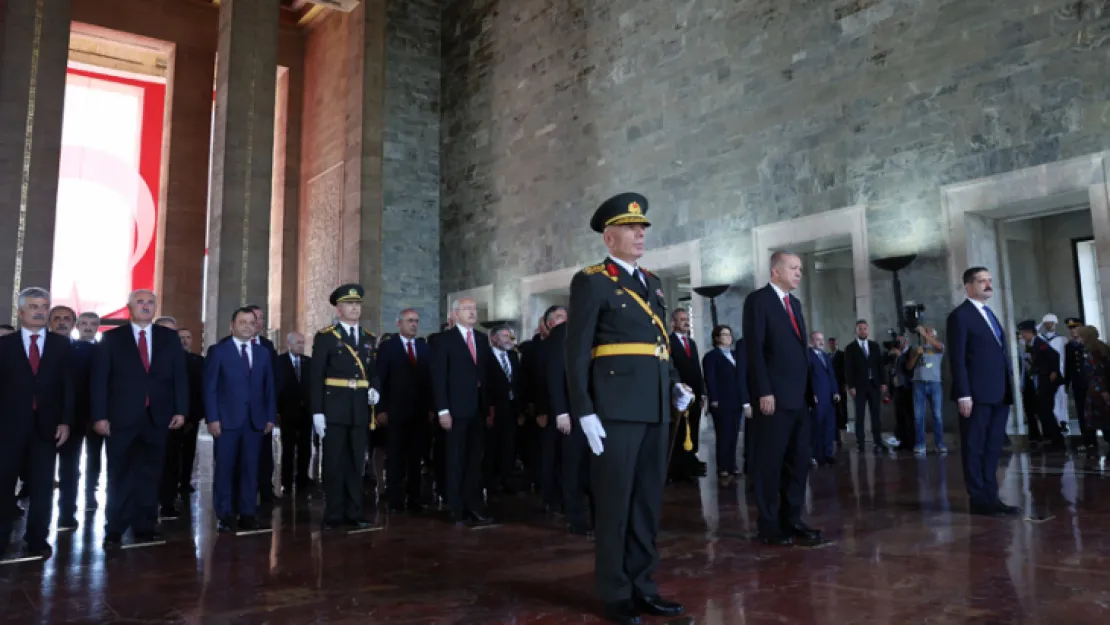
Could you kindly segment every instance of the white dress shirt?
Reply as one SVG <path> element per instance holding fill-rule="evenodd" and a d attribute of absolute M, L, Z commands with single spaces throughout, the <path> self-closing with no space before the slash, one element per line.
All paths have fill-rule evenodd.
<path fill-rule="evenodd" d="M 974 305 L 979 313 L 986 323 L 993 336 L 998 340 L 993 323 L 991 321 L 985 309 L 987 305 L 984 303 L 974 299 L 968 298 L 968 300 Z"/>
<path fill-rule="evenodd" d="M 784 312 L 786 309 L 786 304 L 784 300 L 789 294 L 772 282 L 769 282 L 769 284 L 773 289 L 776 293 L 779 303 L 784 306 Z M 791 313 L 794 311 L 790 311 Z"/>
<path fill-rule="evenodd" d="M 343 340 L 347 340 L 351 336 L 353 330 L 356 341 L 361 338 L 358 325 L 350 325 L 344 322 L 340 321 L 338 325 L 342 328 L 341 332 L 343 333 Z"/>
<path fill-rule="evenodd" d="M 138 345 L 139 341 L 140 332 L 145 332 L 146 336 L 147 352 L 148 362 L 152 362 L 152 325 L 148 325 L 146 328 L 142 328 L 133 322 L 131 325 L 136 345 Z"/>
<path fill-rule="evenodd" d="M 249 366 L 253 368 L 253 353 L 251 340 L 249 339 L 245 341 L 241 340 L 236 337 L 232 337 L 237 354 L 241 357 L 243 351 L 243 347 L 246 346 L 246 350 Z"/>
<path fill-rule="evenodd" d="M 638 280 L 642 285 L 647 286 L 641 270 L 639 270 L 637 265 L 627 263 L 626 261 L 610 256 L 609 258 L 615 263 L 621 267 L 630 275 Z"/>
<path fill-rule="evenodd" d="M 36 331 L 31 331 L 25 328 L 21 328 L 23 343 L 27 357 L 30 358 L 31 336 L 38 335 L 37 344 L 38 345 L 40 360 L 44 352 L 44 347 L 46 332 L 45 328 L 41 328 Z"/>
<path fill-rule="evenodd" d="M 717 347 L 730 362 L 734 366 L 736 366 L 736 361 L 731 349 L 721 346 Z"/>
<path fill-rule="evenodd" d="M 402 342 L 402 347 L 407 357 L 409 350 L 409 346 L 412 345 L 412 354 L 414 359 L 418 358 L 417 350 L 414 338 L 407 338 L 402 335 L 400 338 Z"/>

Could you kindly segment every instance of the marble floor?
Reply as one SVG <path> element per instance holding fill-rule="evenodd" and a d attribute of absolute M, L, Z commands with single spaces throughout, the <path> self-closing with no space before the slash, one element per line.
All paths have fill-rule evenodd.
<path fill-rule="evenodd" d="M 744 499 L 744 480 L 722 489 L 712 476 L 695 485 L 671 485 L 666 491 L 659 582 L 664 595 L 685 602 L 689 615 L 680 619 L 645 619 L 645 623 L 756 624 L 1025 624 L 1080 625 L 1110 623 L 1110 472 L 1100 456 L 1006 454 L 1000 466 L 1004 500 L 1024 507 L 1023 518 L 999 519 L 967 516 L 959 454 L 925 457 L 860 455 L 841 453 L 837 466 L 812 472 L 807 506 L 810 523 L 823 529 L 830 542 L 818 548 L 769 548 L 751 542 L 756 512 Z M 320 502 L 287 498 L 273 510 L 274 533 L 241 537 L 216 535 L 206 479 L 185 517 L 164 524 L 167 545 L 106 553 L 101 548 L 103 511 L 86 516 L 79 532 L 50 537 L 57 551 L 51 560 L 0 565 L 0 623 L 137 623 L 240 624 L 387 623 L 391 624 L 600 623 L 592 590 L 592 543 L 565 533 L 558 519 L 536 512 L 536 501 L 525 494 L 491 503 L 498 525 L 482 529 L 455 529 L 439 515 L 378 517 L 384 529 L 359 535 L 320 534 Z M 211 451 L 202 443 L 202 462 Z"/>

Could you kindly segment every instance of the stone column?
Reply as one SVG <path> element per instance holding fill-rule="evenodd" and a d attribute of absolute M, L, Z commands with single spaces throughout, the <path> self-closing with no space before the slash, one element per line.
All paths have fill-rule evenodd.
<path fill-rule="evenodd" d="M 273 151 L 279 8 L 273 0 L 222 0 L 220 10 L 216 79 L 216 103 L 209 205 L 208 259 L 205 336 L 206 344 L 211 344 L 226 333 L 232 310 L 247 303 L 267 304 L 268 287 Z"/>
<path fill-rule="evenodd" d="M 208 189 L 202 182 L 208 180 L 212 102 L 210 89 L 213 82 L 215 58 L 213 50 L 177 45 L 172 58 L 168 80 L 167 143 L 165 152 L 168 156 L 158 230 L 160 239 L 155 274 L 155 290 L 158 294 L 161 314 L 175 316 L 180 326 L 192 329 L 196 342 L 195 349 L 200 350 L 202 333 L 201 319 L 203 274 L 203 258 L 206 240 Z"/>
<path fill-rule="evenodd" d="M 14 323 L 15 294 L 29 286 L 49 287 L 51 277 L 67 59 L 70 31 L 70 0 L 0 0 L 0 306 L 2 322 L 8 322 L 9 310 Z"/>

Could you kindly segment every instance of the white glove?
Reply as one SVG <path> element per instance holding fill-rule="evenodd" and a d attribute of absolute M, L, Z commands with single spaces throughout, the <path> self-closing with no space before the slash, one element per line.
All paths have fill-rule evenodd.
<path fill-rule="evenodd" d="M 674 397 L 673 402 L 675 409 L 681 412 L 687 409 L 694 397 L 692 391 L 685 384 L 676 384 L 673 390 Z"/>
<path fill-rule="evenodd" d="M 562 433 L 566 435 L 571 432 L 571 423 L 569 415 L 564 413 L 557 416 L 556 419 L 556 428 Z"/>
<path fill-rule="evenodd" d="M 315 431 L 318 436 L 322 438 L 325 436 L 326 428 L 326 422 L 325 415 L 321 413 L 313 414 L 313 422 Z"/>
<path fill-rule="evenodd" d="M 606 437 L 605 431 L 598 417 L 594 413 L 583 417 L 579 420 L 579 424 L 586 437 L 591 450 L 596 455 L 600 455 L 604 450 L 602 439 Z"/>
<path fill-rule="evenodd" d="M 376 389 L 370 388 L 368 392 L 368 405 L 374 406 L 379 402 L 380 396 Z"/>

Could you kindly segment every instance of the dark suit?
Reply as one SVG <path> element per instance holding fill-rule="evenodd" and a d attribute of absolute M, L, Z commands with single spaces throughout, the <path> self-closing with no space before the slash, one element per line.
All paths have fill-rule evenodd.
<path fill-rule="evenodd" d="M 761 536 L 772 538 L 782 536 L 785 528 L 800 521 L 811 452 L 807 404 L 811 403 L 812 390 L 808 388 L 808 366 L 805 323 L 800 302 L 792 294 L 789 299 L 797 328 L 793 323 L 783 301 L 770 284 L 747 295 L 743 310 L 743 333 L 749 368 L 748 378 L 758 439 L 754 492 L 759 512 L 758 529 Z M 764 415 L 757 402 L 764 396 L 773 396 L 775 401 L 774 414 Z"/>
<path fill-rule="evenodd" d="M 517 419 L 521 412 L 523 380 L 519 354 L 514 350 L 504 354 L 508 360 L 510 373 L 508 376 L 501 361 L 500 352 L 491 350 L 491 358 L 487 375 L 489 381 L 488 398 L 494 413 L 493 427 L 487 429 L 485 446 L 484 471 L 486 487 L 491 489 L 495 481 L 499 481 L 507 491 L 515 490 L 512 482 L 515 471 Z"/>
<path fill-rule="evenodd" d="M 597 415 L 606 433 L 602 455 L 591 455 L 591 484 L 597 508 L 595 528 L 596 586 L 603 601 L 614 604 L 658 594 L 653 576 L 660 559 L 654 543 L 658 533 L 667 461 L 668 429 L 672 386 L 680 381 L 667 351 L 668 337 L 662 321 L 667 315 L 659 278 L 644 271 L 642 281 L 609 259 L 579 272 L 572 279 L 565 349 L 571 417 L 577 420 L 588 415 Z M 645 352 L 602 355 L 601 349 L 621 350 L 634 345 L 646 346 Z M 635 292 L 648 310 L 631 297 Z"/>
<path fill-rule="evenodd" d="M 368 401 L 368 389 L 380 387 L 371 353 L 374 335 L 359 327 L 358 336 L 353 341 L 342 325 L 326 327 L 316 334 L 313 341 L 311 369 L 310 409 L 312 414 L 324 414 L 327 426 L 323 442 L 323 470 L 325 497 L 324 523 L 330 525 L 363 521 L 363 492 L 362 477 L 366 454 L 371 410 Z"/>
<path fill-rule="evenodd" d="M 312 453 L 312 437 L 313 429 L 312 418 L 308 408 L 311 383 L 311 358 L 303 355 L 297 356 L 300 364 L 299 371 L 295 365 L 290 352 L 278 356 L 275 366 L 275 376 L 277 391 L 277 410 L 280 420 L 282 447 L 281 469 L 282 477 L 281 482 L 284 489 L 289 490 L 295 486 L 299 489 L 306 488 L 311 481 L 309 477 L 309 466 Z"/>
<path fill-rule="evenodd" d="M 268 349 L 260 345 L 244 344 L 250 355 L 249 359 L 244 358 L 242 348 L 232 339 L 225 339 L 210 349 L 205 367 L 204 392 L 207 422 L 220 422 L 221 434 L 215 441 L 215 473 L 213 485 L 214 512 L 219 519 L 229 520 L 233 513 L 233 490 L 238 494 L 237 509 L 242 516 L 253 517 L 256 512 L 258 454 L 266 452 L 262 448 L 264 431 L 276 421 L 276 397 L 272 363 Z"/>
<path fill-rule="evenodd" d="M 81 474 L 80 469 L 81 455 L 90 425 L 90 401 L 89 386 L 91 365 L 97 345 L 91 342 L 77 341 L 71 343 L 70 356 L 70 375 L 74 398 L 73 425 L 66 443 L 58 450 L 58 506 L 60 523 L 75 521 L 79 483 Z"/>
<path fill-rule="evenodd" d="M 259 461 L 257 482 L 259 498 L 264 503 L 271 503 L 274 497 L 274 457 L 273 432 L 263 434 L 260 452 L 258 456 Z M 266 349 L 271 367 L 271 375 L 276 381 L 276 367 L 278 360 L 277 350 L 273 342 L 264 336 L 260 336 L 256 338 L 259 345 Z M 241 480 L 236 480 L 236 484 L 240 484 Z"/>
<path fill-rule="evenodd" d="M 998 328 L 994 328 L 969 299 L 949 313 L 946 326 L 946 350 L 952 379 L 951 399 L 970 398 L 973 403 L 970 418 L 960 417 L 961 453 L 965 482 L 972 506 L 993 509 L 1000 503 L 998 497 L 997 470 L 1002 448 L 1009 408 L 1013 398 L 1011 365 L 1006 344 L 1007 336 L 996 317 Z"/>
<path fill-rule="evenodd" d="M 865 354 L 857 339 L 845 347 L 845 376 L 847 389 L 854 389 L 855 432 L 858 449 L 863 450 L 865 440 L 864 415 L 866 410 L 870 410 L 872 438 L 873 445 L 882 445 L 881 413 L 882 397 L 881 387 L 884 383 L 883 355 L 879 344 L 874 341 L 867 340 L 868 352 Z"/>
<path fill-rule="evenodd" d="M 1060 373 L 1062 356 L 1043 336 L 1037 335 L 1030 346 L 1032 368 L 1035 378 L 1036 413 L 1040 421 L 1040 429 L 1044 438 L 1059 447 L 1066 444 L 1055 414 L 1055 405 L 1057 390 L 1065 381 Z M 1056 373 L 1056 380 L 1052 379 L 1051 373 Z"/>
<path fill-rule="evenodd" d="M 199 424 L 205 422 L 204 380 L 205 370 L 205 357 L 186 351 L 186 366 L 189 388 L 189 412 L 186 416 L 185 426 L 179 429 L 169 431 L 161 487 L 161 505 L 168 508 L 172 506 L 177 495 L 181 494 L 187 498 L 191 484 L 195 459 Z"/>
<path fill-rule="evenodd" d="M 432 381 L 436 412 L 448 411 L 452 419 L 451 429 L 446 432 L 446 493 L 453 520 L 462 522 L 467 511 L 478 513 L 481 509 L 481 474 L 485 424 L 488 411 L 488 373 L 492 356 L 487 335 L 472 329 L 477 362 L 472 356 L 460 330 L 456 328 L 447 331 L 436 343 L 432 351 Z"/>
<path fill-rule="evenodd" d="M 703 366 L 707 391 L 707 396 L 716 436 L 716 460 L 718 472 L 733 474 L 738 473 L 737 460 L 737 446 L 744 417 L 744 404 L 751 404 L 746 389 L 746 381 L 741 377 L 740 362 L 734 364 L 719 348 L 713 348 L 703 357 Z M 733 360 L 737 360 L 734 353 Z"/>
<path fill-rule="evenodd" d="M 737 372 L 744 402 L 750 405 L 752 409 L 752 418 L 745 418 L 741 428 L 744 434 L 744 458 L 742 467 L 744 474 L 750 475 L 754 472 L 756 443 L 758 439 L 756 432 L 757 421 L 754 417 L 758 414 L 758 398 L 751 397 L 748 374 L 748 355 L 744 340 L 740 338 L 734 346 L 733 353 L 737 368 Z"/>
<path fill-rule="evenodd" d="M 807 351 L 810 364 L 810 384 L 817 402 L 811 409 L 811 426 L 812 458 L 818 461 L 833 457 L 835 453 L 836 416 L 834 396 L 839 394 L 839 390 L 830 356 L 823 351 L 811 349 Z"/>
<path fill-rule="evenodd" d="M 571 432 L 561 440 L 561 468 L 562 504 L 568 523 L 573 527 L 592 527 L 595 513 L 595 504 L 590 487 L 590 452 L 585 434 L 575 419 L 571 419 Z M 565 344 L 568 324 L 562 323 L 551 330 L 547 341 L 550 347 L 545 367 L 547 392 L 551 411 L 551 421 L 547 426 L 558 431 L 555 425 L 556 417 L 563 414 L 570 416 L 570 402 L 567 381 Z M 585 499 L 589 504 L 589 518 L 583 504 Z"/>
<path fill-rule="evenodd" d="M 396 510 L 408 505 L 413 508 L 422 502 L 422 481 L 421 464 L 430 431 L 429 415 L 432 411 L 431 365 L 432 359 L 431 350 L 427 344 L 417 340 L 412 341 L 415 364 L 410 359 L 403 337 L 397 334 L 379 348 L 377 365 L 381 383 L 380 412 L 388 414 L 386 475 L 389 504 Z"/>
<path fill-rule="evenodd" d="M 682 338 L 677 333 L 671 332 L 670 343 L 672 347 L 672 359 L 681 381 L 692 389 L 694 397 L 687 411 L 686 419 L 689 423 L 690 436 L 693 447 L 689 452 L 684 449 L 685 437 L 685 426 L 677 415 L 673 422 L 675 428 L 680 428 L 676 435 L 672 436 L 673 443 L 670 472 L 673 477 L 678 478 L 698 477 L 704 474 L 704 467 L 697 457 L 699 449 L 699 436 L 701 413 L 701 400 L 705 393 L 705 382 L 702 371 L 701 360 L 696 342 L 691 338 L 687 338 L 691 354 L 687 355 Z"/>
<path fill-rule="evenodd" d="M 184 352 L 177 332 L 157 325 L 149 325 L 147 341 L 151 351 L 149 371 L 144 367 L 132 326 L 128 324 L 105 332 L 95 356 L 91 376 L 91 404 L 93 422 L 108 421 L 111 429 L 106 441 L 108 464 L 108 491 L 106 533 L 113 538 L 122 535 L 130 526 L 137 535 L 152 533 L 157 521 L 158 500 L 168 429 L 172 416 L 189 414 L 189 386 Z"/>
<path fill-rule="evenodd" d="M 553 424 L 556 415 L 553 411 L 548 389 L 548 376 L 547 369 L 552 357 L 551 352 L 560 348 L 560 344 L 552 343 L 549 336 L 535 344 L 530 356 L 534 360 L 531 369 L 535 384 L 543 387 L 533 392 L 536 419 L 532 422 L 535 441 L 534 451 L 538 458 L 537 474 L 541 497 L 547 510 L 557 510 L 561 508 L 563 496 L 561 471 L 562 449 L 564 437 Z M 541 427 L 538 419 L 540 415 L 546 416 L 546 425 Z"/>
<path fill-rule="evenodd" d="M 35 342 L 41 350 L 37 373 L 33 371 L 23 340 L 23 330 L 0 338 L 0 426 L 4 434 L 0 437 L 0 555 L 6 550 L 12 530 L 16 480 L 25 472 L 30 503 L 23 540 L 33 548 L 45 547 L 51 521 L 56 449 L 55 437 L 58 425 L 68 425 L 72 432 L 74 421 L 74 398 L 73 377 L 70 369 L 71 347 L 68 339 L 41 329 Z"/>
<path fill-rule="evenodd" d="M 525 422 L 518 430 L 518 453 L 524 467 L 525 487 L 541 487 L 543 431 L 538 425 L 535 418 L 548 403 L 546 377 L 541 374 L 543 370 L 539 361 L 544 337 L 537 333 L 531 339 L 519 345 L 518 350 L 521 363 L 523 384 L 522 389 L 523 399 L 522 404 L 525 408 L 532 407 L 527 412 Z"/>
<path fill-rule="evenodd" d="M 830 355 L 837 384 L 838 392 L 841 396 L 841 401 L 836 405 L 837 425 L 837 440 L 839 443 L 839 430 L 845 430 L 847 427 L 847 392 L 845 372 L 845 360 L 843 350 L 838 349 Z"/>

